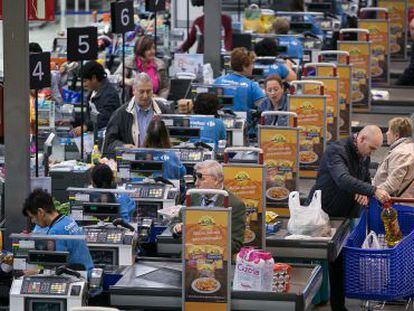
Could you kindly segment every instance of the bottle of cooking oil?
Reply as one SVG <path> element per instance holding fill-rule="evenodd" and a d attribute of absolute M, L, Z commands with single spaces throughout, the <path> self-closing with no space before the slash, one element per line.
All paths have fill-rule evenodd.
<path fill-rule="evenodd" d="M 99 163 L 99 161 L 101 158 L 101 154 L 100 152 L 97 144 L 95 144 L 92 151 L 91 156 L 91 164 L 95 165 Z"/>
<path fill-rule="evenodd" d="M 389 203 L 384 203 L 382 212 L 381 213 L 381 218 L 383 222 L 385 230 L 385 240 L 388 246 L 389 247 L 393 247 L 402 240 L 403 236 L 399 226 L 398 220 L 398 216 L 397 212 L 391 205 L 391 203 L 387 202 Z"/>

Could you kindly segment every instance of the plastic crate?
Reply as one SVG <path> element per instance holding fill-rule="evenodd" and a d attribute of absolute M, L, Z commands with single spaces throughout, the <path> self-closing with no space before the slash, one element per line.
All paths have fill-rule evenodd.
<path fill-rule="evenodd" d="M 398 213 L 398 220 L 405 239 L 392 248 L 382 249 L 378 250 L 362 249 L 361 247 L 366 235 L 366 211 L 362 212 L 361 217 L 357 225 L 351 233 L 344 247 L 344 259 L 345 293 L 346 297 L 355 299 L 387 301 L 400 299 L 414 296 L 414 207 L 393 204 Z M 380 216 L 381 212 L 381 208 L 377 200 L 371 199 L 368 215 L 368 223 L 369 231 L 372 230 L 378 234 L 384 234 L 385 232 Z"/>

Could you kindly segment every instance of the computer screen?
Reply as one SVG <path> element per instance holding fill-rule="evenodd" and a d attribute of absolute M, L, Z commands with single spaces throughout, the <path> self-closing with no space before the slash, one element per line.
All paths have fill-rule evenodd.
<path fill-rule="evenodd" d="M 28 258 L 27 263 L 32 264 L 41 265 L 51 267 L 51 266 L 56 267 L 63 265 L 65 265 L 68 261 L 69 252 L 46 251 L 32 250 L 30 250 L 28 254 Z"/>
<path fill-rule="evenodd" d="M 178 139 L 183 138 L 188 139 L 195 138 L 199 138 L 200 136 L 200 129 L 198 128 L 177 127 L 170 127 L 169 129 L 168 127 L 170 137 L 173 137 Z"/>
<path fill-rule="evenodd" d="M 168 100 L 177 101 L 181 99 L 189 99 L 190 91 L 191 87 L 192 79 L 171 79 L 171 82 L 170 93 L 168 97 Z"/>
<path fill-rule="evenodd" d="M 103 217 L 116 218 L 119 216 L 120 204 L 118 203 L 101 203 L 95 202 L 97 203 L 84 203 L 83 206 L 83 215 L 86 216 Z"/>

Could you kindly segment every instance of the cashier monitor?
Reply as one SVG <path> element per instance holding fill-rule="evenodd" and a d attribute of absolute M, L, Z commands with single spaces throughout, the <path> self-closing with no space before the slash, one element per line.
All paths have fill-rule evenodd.
<path fill-rule="evenodd" d="M 164 162 L 162 161 L 139 160 L 138 160 L 134 160 L 130 162 L 130 171 L 132 179 L 139 179 L 145 177 L 150 177 L 157 174 L 162 175 L 162 174 L 164 170 Z"/>
<path fill-rule="evenodd" d="M 315 12 L 328 13 L 334 14 L 336 13 L 334 1 L 327 1 L 323 2 L 316 2 L 308 3 L 306 4 L 307 10 L 307 11 L 311 12 Z"/>
<path fill-rule="evenodd" d="M 189 99 L 189 95 L 190 95 L 192 79 L 171 79 L 171 89 L 170 93 L 168 97 L 168 100 L 177 101 L 181 99 Z"/>
<path fill-rule="evenodd" d="M 120 204 L 118 203 L 112 203 L 90 202 L 85 202 L 82 204 L 83 208 L 83 215 L 86 216 L 90 216 L 95 217 L 102 220 L 107 219 L 114 219 L 119 218 L 120 210 Z"/>
<path fill-rule="evenodd" d="M 191 140 L 195 140 L 200 139 L 200 128 L 182 127 L 169 127 L 168 129 L 170 137 L 182 142 L 188 141 Z"/>

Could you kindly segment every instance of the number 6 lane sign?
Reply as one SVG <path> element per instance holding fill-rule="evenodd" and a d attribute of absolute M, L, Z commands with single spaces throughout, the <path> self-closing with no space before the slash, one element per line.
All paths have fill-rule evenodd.
<path fill-rule="evenodd" d="M 111 15 L 112 27 L 113 33 L 123 33 L 134 30 L 134 13 L 133 2 L 128 0 L 129 1 L 111 2 Z"/>
<path fill-rule="evenodd" d="M 67 43 L 67 56 L 69 61 L 76 61 L 93 60 L 97 59 L 97 54 L 98 50 L 97 43 L 97 27 L 85 27 L 83 28 L 68 28 L 67 31 L 68 42 Z"/>

